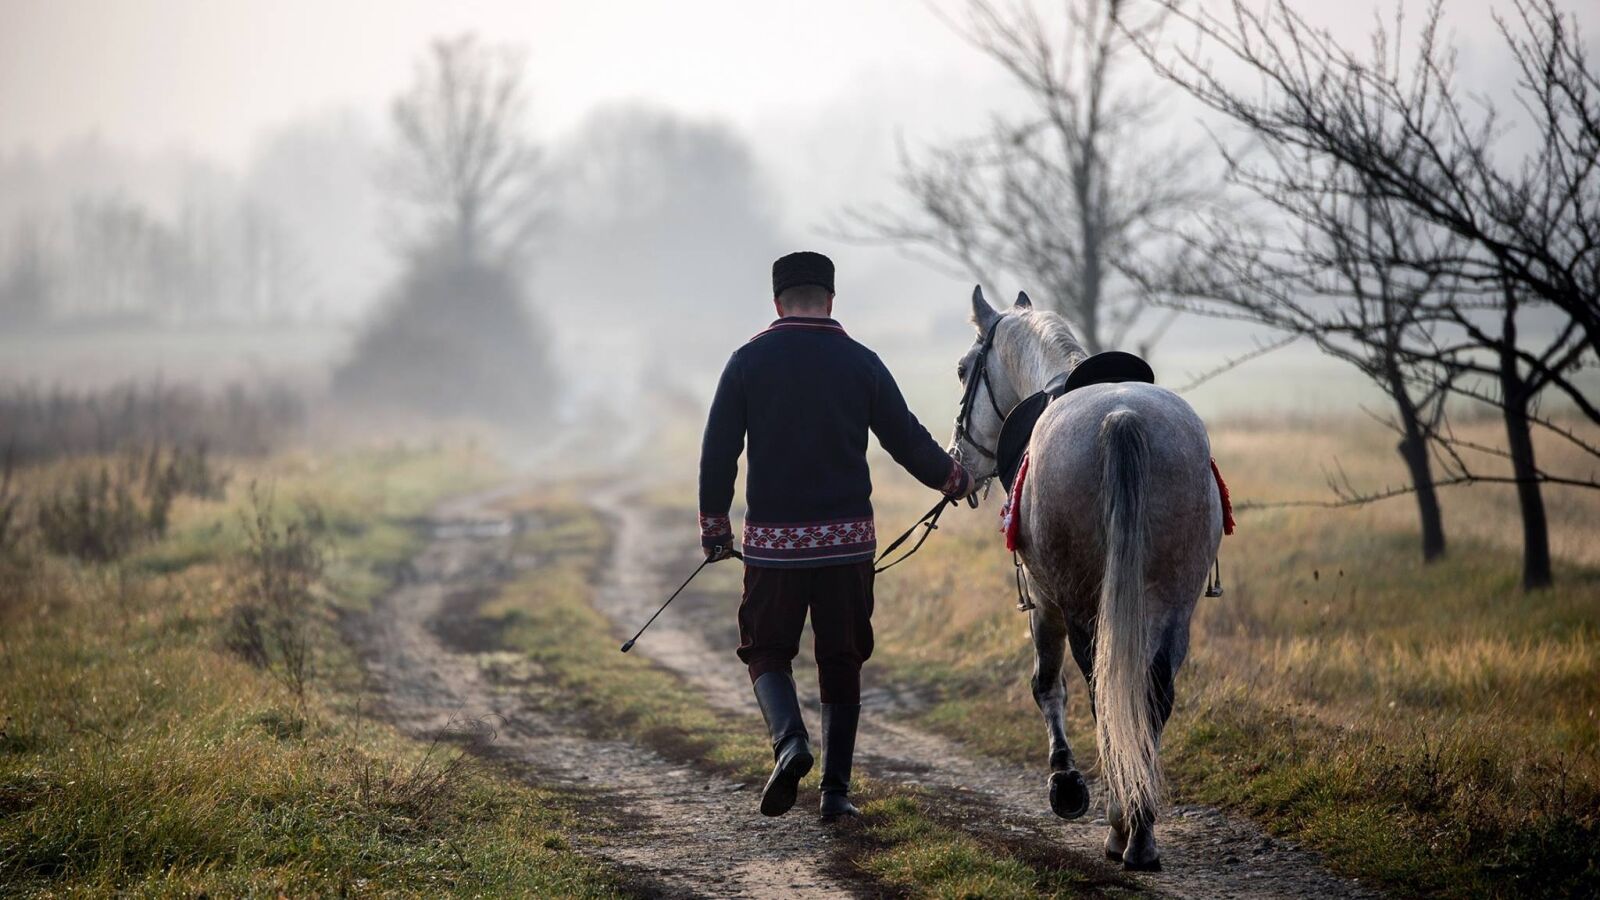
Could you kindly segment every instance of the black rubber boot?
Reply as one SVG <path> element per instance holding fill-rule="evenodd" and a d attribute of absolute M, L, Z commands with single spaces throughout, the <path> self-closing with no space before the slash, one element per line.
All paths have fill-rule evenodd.
<path fill-rule="evenodd" d="M 825 704 L 822 709 L 823 749 L 824 755 L 821 788 L 821 815 L 824 822 L 846 817 L 859 817 L 861 813 L 848 799 L 853 756 L 861 706 L 857 704 Z"/>
<path fill-rule="evenodd" d="M 771 736 L 774 750 L 774 768 L 762 792 L 760 812 L 769 817 L 782 815 L 792 807 L 795 801 L 799 782 L 810 770 L 814 763 L 792 676 L 781 672 L 769 672 L 756 679 L 754 690 Z"/>

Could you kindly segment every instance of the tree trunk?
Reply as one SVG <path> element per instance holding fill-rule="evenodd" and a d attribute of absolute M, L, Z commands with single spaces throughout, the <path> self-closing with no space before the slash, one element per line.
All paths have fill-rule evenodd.
<path fill-rule="evenodd" d="M 1524 559 L 1523 586 L 1527 591 L 1548 587 L 1553 581 L 1549 548 L 1547 519 L 1537 472 L 1527 409 L 1528 398 L 1520 383 L 1506 386 L 1504 377 L 1502 381 L 1505 395 L 1504 416 L 1514 476 L 1519 480 L 1516 485 L 1523 526 Z"/>
<path fill-rule="evenodd" d="M 1523 586 L 1526 591 L 1549 587 L 1553 582 L 1548 537 L 1548 527 L 1527 411 L 1536 393 L 1520 373 L 1516 356 L 1518 296 L 1508 284 L 1505 288 L 1506 305 L 1504 313 L 1498 363 L 1503 415 L 1523 526 L 1524 548 Z"/>
<path fill-rule="evenodd" d="M 1396 405 L 1404 435 L 1397 448 L 1407 467 L 1417 503 L 1422 537 L 1422 551 L 1425 562 L 1431 562 L 1443 556 L 1446 548 L 1446 543 L 1437 491 L 1432 479 L 1428 440 L 1421 425 L 1419 412 L 1406 386 L 1404 379 L 1392 357 L 1387 359 L 1384 373 L 1390 395 Z"/>
<path fill-rule="evenodd" d="M 1425 562 L 1432 562 L 1445 555 L 1446 543 L 1437 491 L 1432 480 L 1427 442 L 1416 422 L 1415 411 L 1411 409 L 1409 419 L 1403 411 L 1402 417 L 1406 434 L 1397 448 L 1407 466 L 1417 502 L 1422 536 L 1422 551 Z"/>

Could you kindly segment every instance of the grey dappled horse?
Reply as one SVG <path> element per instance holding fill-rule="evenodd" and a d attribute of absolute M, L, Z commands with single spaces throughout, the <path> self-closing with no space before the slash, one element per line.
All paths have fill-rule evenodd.
<path fill-rule="evenodd" d="M 1050 405 L 1038 420 L 1029 445 L 1029 465 L 1021 497 L 1019 551 L 1037 604 L 1030 617 L 1036 658 L 1031 688 L 1050 735 L 1050 806 L 1063 818 L 1076 818 L 1088 809 L 1088 791 L 1076 768 L 1064 728 L 1064 662 L 1067 646 L 1088 682 L 1111 828 L 1106 841 L 1106 855 L 1136 869 L 1160 868 L 1154 828 L 1162 787 L 1158 737 L 1173 707 L 1173 678 L 1187 654 L 1191 615 L 1222 537 L 1223 515 L 1204 425 L 1192 408 L 1175 393 L 1150 383 L 1122 383 L 1081 386 Z M 987 378 L 989 385 L 967 385 L 970 399 L 955 439 L 955 453 L 979 476 L 989 474 L 1004 411 L 1088 357 L 1061 316 L 1032 308 L 1025 294 L 1005 313 L 996 310 L 975 289 L 971 308 L 979 338 L 957 368 L 961 379 Z"/>

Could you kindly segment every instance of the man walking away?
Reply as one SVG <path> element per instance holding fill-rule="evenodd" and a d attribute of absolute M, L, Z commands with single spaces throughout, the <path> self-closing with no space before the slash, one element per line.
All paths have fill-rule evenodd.
<path fill-rule="evenodd" d="M 793 807 L 799 782 L 814 763 L 791 669 L 808 611 L 812 620 L 822 708 L 823 769 L 821 807 L 824 820 L 860 814 L 847 797 L 860 705 L 860 668 L 872 653 L 873 565 L 876 544 L 866 443 L 869 429 L 892 458 L 924 484 L 956 499 L 971 492 L 972 476 L 940 447 L 908 409 L 894 378 L 876 354 L 849 337 L 833 317 L 834 265 L 822 254 L 801 251 L 779 258 L 772 267 L 774 303 L 779 318 L 732 355 L 719 381 L 703 438 L 699 486 L 700 527 L 704 552 L 712 560 L 729 555 L 733 539 L 729 516 L 740 450 L 747 451 L 746 512 L 743 531 L 744 589 L 738 616 L 741 660 L 745 663 L 772 740 L 775 766 L 761 796 L 761 813 L 777 817 Z"/>

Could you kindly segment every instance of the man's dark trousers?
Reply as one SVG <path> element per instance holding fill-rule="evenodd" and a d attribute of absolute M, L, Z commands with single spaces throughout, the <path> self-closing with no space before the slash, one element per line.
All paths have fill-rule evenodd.
<path fill-rule="evenodd" d="M 790 673 L 809 610 L 815 639 L 814 650 L 818 671 L 821 703 L 828 704 L 856 704 L 860 703 L 860 668 L 872 654 L 873 562 L 869 561 L 841 565 L 797 568 L 745 566 L 743 598 L 738 613 L 740 636 L 739 658 L 747 665 L 752 683 L 768 672 Z"/>

